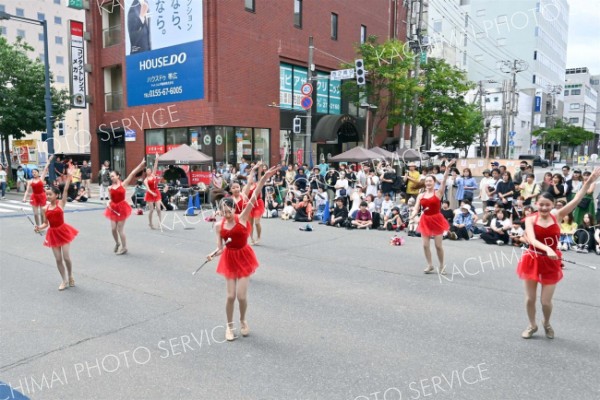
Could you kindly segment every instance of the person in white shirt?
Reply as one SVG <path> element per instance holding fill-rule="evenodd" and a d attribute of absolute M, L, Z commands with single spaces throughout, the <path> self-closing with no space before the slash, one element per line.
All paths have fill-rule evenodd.
<path fill-rule="evenodd" d="M 386 193 L 384 197 L 384 201 L 382 202 L 381 209 L 381 215 L 384 217 L 389 215 L 393 207 L 395 206 L 393 201 L 391 199 L 389 193 Z"/>
<path fill-rule="evenodd" d="M 7 174 L 2 165 L 0 163 L 0 182 L 1 198 L 2 200 L 6 199 L 5 195 L 7 183 Z"/>
<path fill-rule="evenodd" d="M 335 191 L 335 196 L 336 198 L 341 197 L 345 198 L 348 194 L 348 190 L 349 186 L 348 181 L 346 177 L 345 172 L 340 172 L 339 175 L 339 179 L 336 181 L 335 185 L 336 193 Z M 344 193 L 343 197 L 341 191 L 344 190 L 345 194 Z"/>
<path fill-rule="evenodd" d="M 374 174 L 374 172 L 369 170 L 366 179 L 366 194 L 369 195 L 369 194 L 373 196 L 374 198 L 377 194 L 377 190 L 379 182 L 379 178 L 378 176 Z"/>
<path fill-rule="evenodd" d="M 481 202 L 485 204 L 489 199 L 489 197 L 486 190 L 485 189 L 487 188 L 495 182 L 493 178 L 491 177 L 491 173 L 489 169 L 485 169 L 483 172 L 483 177 L 480 182 L 479 187 L 479 198 L 483 201 Z"/>

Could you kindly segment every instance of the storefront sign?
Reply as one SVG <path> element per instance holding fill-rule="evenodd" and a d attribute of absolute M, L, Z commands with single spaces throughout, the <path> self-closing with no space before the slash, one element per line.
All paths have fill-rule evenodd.
<path fill-rule="evenodd" d="M 158 153 L 159 154 L 164 154 L 165 152 L 165 146 L 161 145 L 147 145 L 146 148 L 146 154 L 149 155 Z"/>
<path fill-rule="evenodd" d="M 127 129 L 125 132 L 125 141 L 130 142 L 136 141 L 136 132 L 135 130 Z"/>
<path fill-rule="evenodd" d="M 211 177 L 211 172 L 209 171 L 191 171 L 190 174 L 190 181 L 192 185 L 195 185 L 199 183 L 203 183 L 209 186 Z"/>
<path fill-rule="evenodd" d="M 125 40 L 127 87 L 127 99 L 129 107 L 135 106 L 200 99 L 204 99 L 203 6 L 203 0 L 150 1 L 146 0 L 124 0 L 125 8 Z"/>
<path fill-rule="evenodd" d="M 207 146 L 211 144 L 211 136 L 208 134 L 206 134 L 203 138 L 203 144 Z"/>
<path fill-rule="evenodd" d="M 70 74 L 71 78 L 70 83 L 71 107 L 74 108 L 86 108 L 86 90 L 84 64 L 84 42 L 83 37 L 84 27 L 83 22 L 77 21 L 69 20 L 70 63 Z"/>
<path fill-rule="evenodd" d="M 215 144 L 218 146 L 222 145 L 223 141 L 223 139 L 221 135 L 219 134 L 218 133 L 215 137 Z"/>

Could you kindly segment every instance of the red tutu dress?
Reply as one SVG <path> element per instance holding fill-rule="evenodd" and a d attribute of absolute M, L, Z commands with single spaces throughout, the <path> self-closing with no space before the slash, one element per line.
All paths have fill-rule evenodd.
<path fill-rule="evenodd" d="M 109 188 L 110 201 L 109 206 L 110 208 L 107 207 L 104 213 L 105 217 L 113 221 L 117 221 L 117 222 L 126 220 L 130 216 L 132 212 L 132 208 L 125 199 L 126 195 L 126 191 L 124 187 L 120 184 L 116 189 Z"/>
<path fill-rule="evenodd" d="M 533 280 L 545 285 L 555 284 L 563 278 L 563 274 L 561 264 L 562 252 L 558 249 L 560 233 L 560 226 L 555 217 L 551 215 L 554 223 L 547 227 L 536 225 L 540 214 L 536 214 L 534 221 L 534 233 L 537 240 L 547 245 L 555 252 L 558 257 L 556 260 L 550 259 L 545 252 L 531 245 L 529 247 L 529 251 L 525 251 L 520 260 L 517 267 L 517 273 L 522 280 Z"/>
<path fill-rule="evenodd" d="M 47 200 L 43 182 L 41 179 L 36 182 L 32 181 L 31 186 L 33 192 L 30 200 L 30 204 L 35 207 L 41 207 L 46 206 Z"/>
<path fill-rule="evenodd" d="M 144 199 L 147 202 L 152 202 L 152 203 L 156 202 L 161 201 L 161 196 L 159 192 L 158 185 L 158 179 L 154 178 L 149 178 L 147 179 L 148 185 L 148 189 L 145 194 Z M 151 195 L 150 191 L 154 192 L 155 194 L 156 195 Z"/>
<path fill-rule="evenodd" d="M 253 207 L 251 211 L 251 217 L 254 218 L 261 218 L 264 213 L 265 209 L 265 204 L 262 198 L 262 194 L 259 194 L 254 206 Z M 250 190 L 249 193 L 249 198 L 252 198 L 254 192 L 256 188 L 255 186 L 254 189 Z"/>
<path fill-rule="evenodd" d="M 422 197 L 420 203 L 420 204 L 424 211 L 421 216 L 417 230 L 423 236 L 427 236 L 431 237 L 440 235 L 449 230 L 450 227 L 448 222 L 441 213 L 441 201 L 435 194 L 428 198 Z"/>
<path fill-rule="evenodd" d="M 232 241 L 226 244 L 217 267 L 217 272 L 229 279 L 237 279 L 247 277 L 254 273 L 259 265 L 254 252 L 251 247 L 247 244 L 247 239 L 249 235 L 249 225 L 244 226 L 240 223 L 237 215 L 235 215 L 235 226 L 230 230 L 224 229 L 225 219 L 222 220 L 220 233 L 221 237 L 226 242 L 230 237 Z"/>
<path fill-rule="evenodd" d="M 45 213 L 49 226 L 45 237 L 44 246 L 49 247 L 60 247 L 69 243 L 72 242 L 79 232 L 69 224 L 64 223 L 64 213 L 61 207 L 57 206 L 53 209 L 47 208 Z"/>
<path fill-rule="evenodd" d="M 243 210 L 246 203 L 243 197 L 240 197 L 240 200 L 236 202 L 234 198 L 235 206 L 235 211 L 234 213 L 239 215 L 240 214 L 241 214 Z"/>

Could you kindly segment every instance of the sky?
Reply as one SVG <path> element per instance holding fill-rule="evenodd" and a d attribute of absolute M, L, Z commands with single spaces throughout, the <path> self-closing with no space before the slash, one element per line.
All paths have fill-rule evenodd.
<path fill-rule="evenodd" d="M 600 0 L 567 0 L 570 6 L 569 25 L 569 33 L 567 51 L 567 68 L 584 67 L 588 67 L 591 74 L 600 74 Z"/>

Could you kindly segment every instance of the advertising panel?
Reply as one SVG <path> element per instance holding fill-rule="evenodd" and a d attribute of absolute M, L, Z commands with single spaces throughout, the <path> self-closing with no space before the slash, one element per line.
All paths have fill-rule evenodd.
<path fill-rule="evenodd" d="M 83 37 L 84 27 L 83 22 L 71 20 L 69 20 L 70 63 L 70 74 L 71 78 L 70 83 L 71 107 L 74 108 L 86 108 L 86 92 L 84 62 L 84 41 Z"/>
<path fill-rule="evenodd" d="M 203 4 L 202 0 L 125 0 L 125 17 L 127 93 L 128 106 L 135 106 L 200 99 L 204 99 Z"/>

